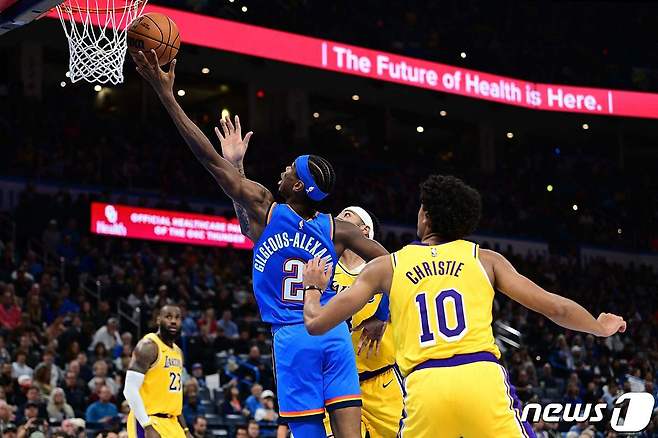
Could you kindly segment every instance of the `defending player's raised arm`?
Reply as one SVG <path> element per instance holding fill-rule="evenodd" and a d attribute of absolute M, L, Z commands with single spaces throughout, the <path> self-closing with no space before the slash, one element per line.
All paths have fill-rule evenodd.
<path fill-rule="evenodd" d="M 480 250 L 480 258 L 495 288 L 526 307 L 544 315 L 560 326 L 570 329 L 593 334 L 597 336 L 606 337 L 626 330 L 626 323 L 622 317 L 607 313 L 601 313 L 597 320 L 584 308 L 574 301 L 556 294 L 551 293 L 545 290 L 526 277 L 518 273 L 511 263 L 498 253 L 488 250 Z"/>
<path fill-rule="evenodd" d="M 324 261 L 316 258 L 309 261 L 303 270 L 303 282 L 305 291 L 304 300 L 304 323 L 310 335 L 321 335 L 346 320 L 359 310 L 378 292 L 390 290 L 393 272 L 391 261 L 388 256 L 382 256 L 368 263 L 356 279 L 353 285 L 333 298 L 324 307 L 320 303 L 320 296 L 326 288 L 331 276 L 331 266 L 327 266 Z"/>
<path fill-rule="evenodd" d="M 148 339 L 144 339 L 137 344 L 133 353 L 129 368 L 126 374 L 125 386 L 123 394 L 136 418 L 136 419 L 145 430 L 147 436 L 158 436 L 157 433 L 150 424 L 150 419 L 147 412 L 139 391 L 144 381 L 145 374 L 157 359 L 158 355 L 158 348 L 156 344 Z"/>
<path fill-rule="evenodd" d="M 387 250 L 377 241 L 366 238 L 356 225 L 349 222 L 340 220 L 335 221 L 334 241 L 336 252 L 340 256 L 345 249 L 351 250 L 367 262 L 380 256 L 389 254 Z"/>
<path fill-rule="evenodd" d="M 179 132 L 196 157 L 212 175 L 226 194 L 232 199 L 245 207 L 251 218 L 264 221 L 267 209 L 273 200 L 272 194 L 263 186 L 247 179 L 239 173 L 234 166 L 217 152 L 210 141 L 185 113 L 176 100 L 173 93 L 173 86 L 175 75 L 176 60 L 172 61 L 168 72 L 164 72 L 158 64 L 157 55 L 152 50 L 154 61 L 150 62 L 142 52 L 136 59 L 138 73 L 152 86 L 174 122 Z M 247 143 L 252 133 L 248 133 L 244 139 Z M 222 120 L 222 128 L 226 122 Z M 233 130 L 232 135 L 237 133 Z"/>

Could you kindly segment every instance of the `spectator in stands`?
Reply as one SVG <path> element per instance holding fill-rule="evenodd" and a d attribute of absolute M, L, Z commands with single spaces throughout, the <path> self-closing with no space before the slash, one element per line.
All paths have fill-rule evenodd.
<path fill-rule="evenodd" d="M 247 429 L 248 438 L 260 438 L 260 428 L 259 424 L 255 421 L 254 420 L 250 420 L 248 424 Z"/>
<path fill-rule="evenodd" d="M 194 363 L 192 366 L 192 375 L 197 381 L 199 388 L 206 388 L 207 386 L 203 370 L 203 366 L 199 363 Z"/>
<path fill-rule="evenodd" d="M 9 363 L 10 365 L 12 361 L 11 356 L 11 355 L 6 347 L 6 339 L 5 337 L 0 335 L 0 364 Z"/>
<path fill-rule="evenodd" d="M 119 327 L 119 321 L 113 317 L 108 319 L 106 325 L 98 329 L 94 335 L 90 347 L 93 351 L 98 343 L 102 343 L 107 351 L 112 351 L 117 344 L 121 345 L 122 341 L 118 331 Z"/>
<path fill-rule="evenodd" d="M 110 401 L 112 397 L 112 392 L 108 386 L 102 386 L 99 395 L 99 400 L 93 403 L 87 408 L 85 417 L 87 422 L 108 424 L 118 419 L 118 411 L 116 405 L 112 404 Z"/>
<path fill-rule="evenodd" d="M 278 415 L 275 409 L 274 402 L 274 393 L 270 390 L 266 390 L 262 392 L 261 401 L 262 407 L 257 409 L 254 415 L 254 419 L 257 421 L 263 421 L 274 422 L 278 420 Z"/>
<path fill-rule="evenodd" d="M 38 368 L 38 372 L 35 372 L 34 375 L 33 385 L 40 391 L 41 397 L 45 399 L 50 396 L 53 388 L 51 385 L 51 366 L 45 365 Z"/>
<path fill-rule="evenodd" d="M 227 351 L 234 347 L 234 342 L 226 337 L 223 328 L 218 327 L 216 335 L 214 339 L 209 339 L 202 330 L 202 336 L 203 340 L 212 345 L 212 349 L 218 352 Z"/>
<path fill-rule="evenodd" d="M 51 387 L 55 388 L 63 376 L 63 371 L 59 368 L 55 362 L 55 356 L 54 352 L 50 350 L 46 350 L 43 354 L 43 361 L 35 368 L 34 373 L 36 375 L 42 367 L 48 368 L 50 373 L 50 381 L 49 383 Z"/>
<path fill-rule="evenodd" d="M 20 405 L 18 410 L 18 414 L 22 414 L 29 405 L 33 405 L 37 407 L 38 413 L 41 418 L 46 418 L 46 413 L 45 404 L 44 404 L 39 391 L 35 386 L 29 386 L 26 391 L 24 396 L 16 400 L 20 400 Z"/>
<path fill-rule="evenodd" d="M 24 351 L 27 355 L 26 363 L 31 367 L 36 366 L 41 360 L 41 353 L 39 347 L 39 341 L 36 335 L 33 331 L 30 330 L 25 332 L 20 336 L 19 341 L 18 350 Z"/>
<path fill-rule="evenodd" d="M 25 296 L 27 292 L 32 286 L 34 282 L 34 278 L 29 272 L 25 272 L 27 268 L 25 263 L 21 263 L 11 275 L 11 280 L 13 284 L 15 291 L 18 296 Z"/>
<path fill-rule="evenodd" d="M 602 398 L 604 402 L 608 405 L 608 409 L 612 409 L 618 397 L 624 393 L 619 389 L 619 388 L 617 383 L 613 380 L 608 384 L 603 387 L 603 393 Z"/>
<path fill-rule="evenodd" d="M 225 392 L 225 399 L 220 412 L 224 415 L 246 415 L 247 412 L 243 408 L 242 404 L 240 400 L 240 394 L 239 389 L 235 386 L 231 386 L 229 390 Z"/>
<path fill-rule="evenodd" d="M 93 376 L 93 370 L 89 367 L 88 362 L 88 358 L 85 352 L 79 353 L 76 361 L 78 368 L 78 373 L 79 377 L 86 381 L 90 381 Z"/>
<path fill-rule="evenodd" d="M 98 387 L 98 382 L 101 381 L 103 385 L 107 386 L 110 389 L 112 396 L 116 395 L 119 388 L 115 380 L 108 376 L 108 364 L 103 360 L 99 360 L 94 363 L 94 377 L 90 380 L 88 385 L 90 390 L 93 391 Z"/>
<path fill-rule="evenodd" d="M 185 357 L 188 353 L 190 339 L 194 338 L 199 336 L 199 328 L 197 324 L 191 315 L 188 311 L 186 305 L 181 305 L 181 314 L 182 318 L 181 333 L 181 344 Z"/>
<path fill-rule="evenodd" d="M 230 310 L 224 310 L 222 317 L 216 324 L 223 329 L 226 337 L 229 339 L 237 339 L 239 336 L 239 330 L 237 325 L 232 320 L 232 314 Z"/>
<path fill-rule="evenodd" d="M 69 283 L 65 283 L 61 287 L 57 296 L 57 300 L 52 307 L 48 307 L 47 310 L 46 321 L 51 322 L 57 317 L 61 317 L 68 316 L 72 314 L 77 314 L 80 310 L 79 305 L 70 299 L 70 293 L 71 291 Z"/>
<path fill-rule="evenodd" d="M 28 401 L 24 406 L 22 410 L 21 424 L 25 424 L 27 422 L 31 419 L 35 419 L 40 417 L 40 404 L 32 401 Z"/>
<path fill-rule="evenodd" d="M 65 419 L 75 418 L 75 414 L 71 405 L 67 403 L 65 392 L 62 388 L 55 388 L 51 394 L 47 406 L 48 417 L 50 421 L 61 422 Z"/>
<path fill-rule="evenodd" d="M 43 305 L 41 300 L 40 291 L 40 286 L 37 284 L 33 284 L 31 289 L 27 296 L 25 309 L 25 313 L 27 314 L 29 323 L 35 327 L 42 327 L 44 322 L 44 318 Z"/>
<path fill-rule="evenodd" d="M 203 405 L 199 401 L 199 397 L 197 392 L 192 391 L 185 395 L 184 399 L 183 410 L 183 415 L 186 421 L 186 424 L 192 424 L 195 418 L 205 414 L 205 409 Z"/>
<path fill-rule="evenodd" d="M 111 357 L 104 343 L 98 343 L 94 348 L 94 350 L 91 356 L 94 363 L 98 361 L 104 361 L 107 363 L 111 361 Z"/>
<path fill-rule="evenodd" d="M 13 291 L 13 284 L 10 288 L 5 283 L 0 283 L 0 291 L 2 291 L 2 302 L 0 305 L 0 328 L 7 330 L 15 330 L 22 324 L 22 311 L 16 303 L 16 298 Z"/>
<path fill-rule="evenodd" d="M 21 350 L 17 352 L 15 356 L 16 358 L 12 365 L 12 377 L 16 379 L 22 376 L 27 376 L 31 378 L 33 375 L 33 369 L 26 363 L 27 357 L 27 353 Z"/>
<path fill-rule="evenodd" d="M 258 383 L 254 383 L 251 388 L 251 395 L 247 398 L 245 402 L 245 406 L 248 411 L 250 416 L 253 417 L 258 409 L 263 407 L 261 402 L 261 398 L 263 391 L 263 386 Z"/>
<path fill-rule="evenodd" d="M 64 385 L 64 390 L 66 399 L 70 404 L 77 416 L 82 416 L 85 409 L 89 391 L 83 381 L 77 377 L 75 373 L 71 371 L 67 371 L 65 376 Z"/>
<path fill-rule="evenodd" d="M 14 415 L 13 413 L 14 407 L 10 405 L 4 400 L 0 400 L 0 431 L 4 431 L 8 424 L 12 423 Z"/>
<path fill-rule="evenodd" d="M 206 309 L 202 317 L 198 321 L 197 323 L 200 331 L 212 341 L 216 337 L 218 327 L 218 323 L 216 319 L 215 314 L 214 308 L 211 307 Z"/>
<path fill-rule="evenodd" d="M 124 400 L 121 404 L 120 406 L 119 413 L 121 420 L 121 424 L 125 426 L 127 422 L 130 412 L 130 406 L 127 400 Z"/>
<path fill-rule="evenodd" d="M 237 426 L 236 430 L 236 434 L 235 437 L 238 438 L 249 438 L 248 431 L 247 432 L 248 427 L 246 426 L 244 426 L 240 425 L 242 426 Z"/>
<path fill-rule="evenodd" d="M 201 416 L 194 417 L 192 432 L 193 438 L 211 438 L 212 434 L 207 431 L 207 421 L 205 417 Z"/>
<path fill-rule="evenodd" d="M 120 371 L 127 371 L 129 367 L 132 355 L 132 349 L 129 347 L 124 347 L 122 352 L 118 358 L 113 361 L 115 370 Z"/>
<path fill-rule="evenodd" d="M 249 350 L 248 359 L 244 362 L 258 372 L 254 374 L 254 380 L 258 381 L 265 387 L 272 387 L 273 385 L 272 371 L 270 365 L 264 362 L 261 357 L 260 348 L 256 345 L 252 345 Z"/>

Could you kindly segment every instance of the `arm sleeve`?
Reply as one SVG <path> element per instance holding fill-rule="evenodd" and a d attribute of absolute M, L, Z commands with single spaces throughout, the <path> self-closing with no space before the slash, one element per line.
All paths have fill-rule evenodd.
<path fill-rule="evenodd" d="M 143 383 L 145 376 L 142 374 L 135 371 L 129 370 L 126 374 L 125 386 L 123 394 L 136 418 L 139 423 L 143 426 L 149 422 L 149 417 L 147 413 L 142 399 L 139 393 L 139 390 Z"/>
<path fill-rule="evenodd" d="M 385 293 L 382 293 L 382 298 L 378 307 L 375 313 L 375 317 L 381 321 L 388 321 L 390 315 L 389 308 L 389 295 Z"/>

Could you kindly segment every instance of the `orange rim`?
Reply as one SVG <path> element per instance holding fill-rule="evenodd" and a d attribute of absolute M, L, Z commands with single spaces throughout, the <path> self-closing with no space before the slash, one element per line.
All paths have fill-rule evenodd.
<path fill-rule="evenodd" d="M 104 8 L 100 9 L 92 8 L 83 8 L 69 4 L 69 2 L 65 2 L 55 7 L 58 9 L 62 9 L 64 13 L 90 13 L 108 14 L 111 12 L 115 13 L 120 12 L 124 12 L 131 9 L 135 9 L 139 7 L 140 3 L 145 3 L 146 0 L 136 0 L 130 5 L 126 5 L 113 8 Z"/>

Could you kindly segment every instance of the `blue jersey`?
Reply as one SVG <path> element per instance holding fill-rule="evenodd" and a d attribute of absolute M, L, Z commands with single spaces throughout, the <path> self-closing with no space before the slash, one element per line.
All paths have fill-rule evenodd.
<path fill-rule="evenodd" d="M 270 213 L 270 219 L 253 250 L 253 285 L 255 296 L 263 321 L 276 325 L 298 324 L 303 322 L 303 269 L 307 261 L 319 256 L 334 267 L 338 260 L 332 239 L 333 235 L 333 220 L 331 215 L 318 213 L 314 218 L 305 220 L 286 204 L 275 204 Z M 335 293 L 329 286 L 320 299 L 324 305 Z"/>

